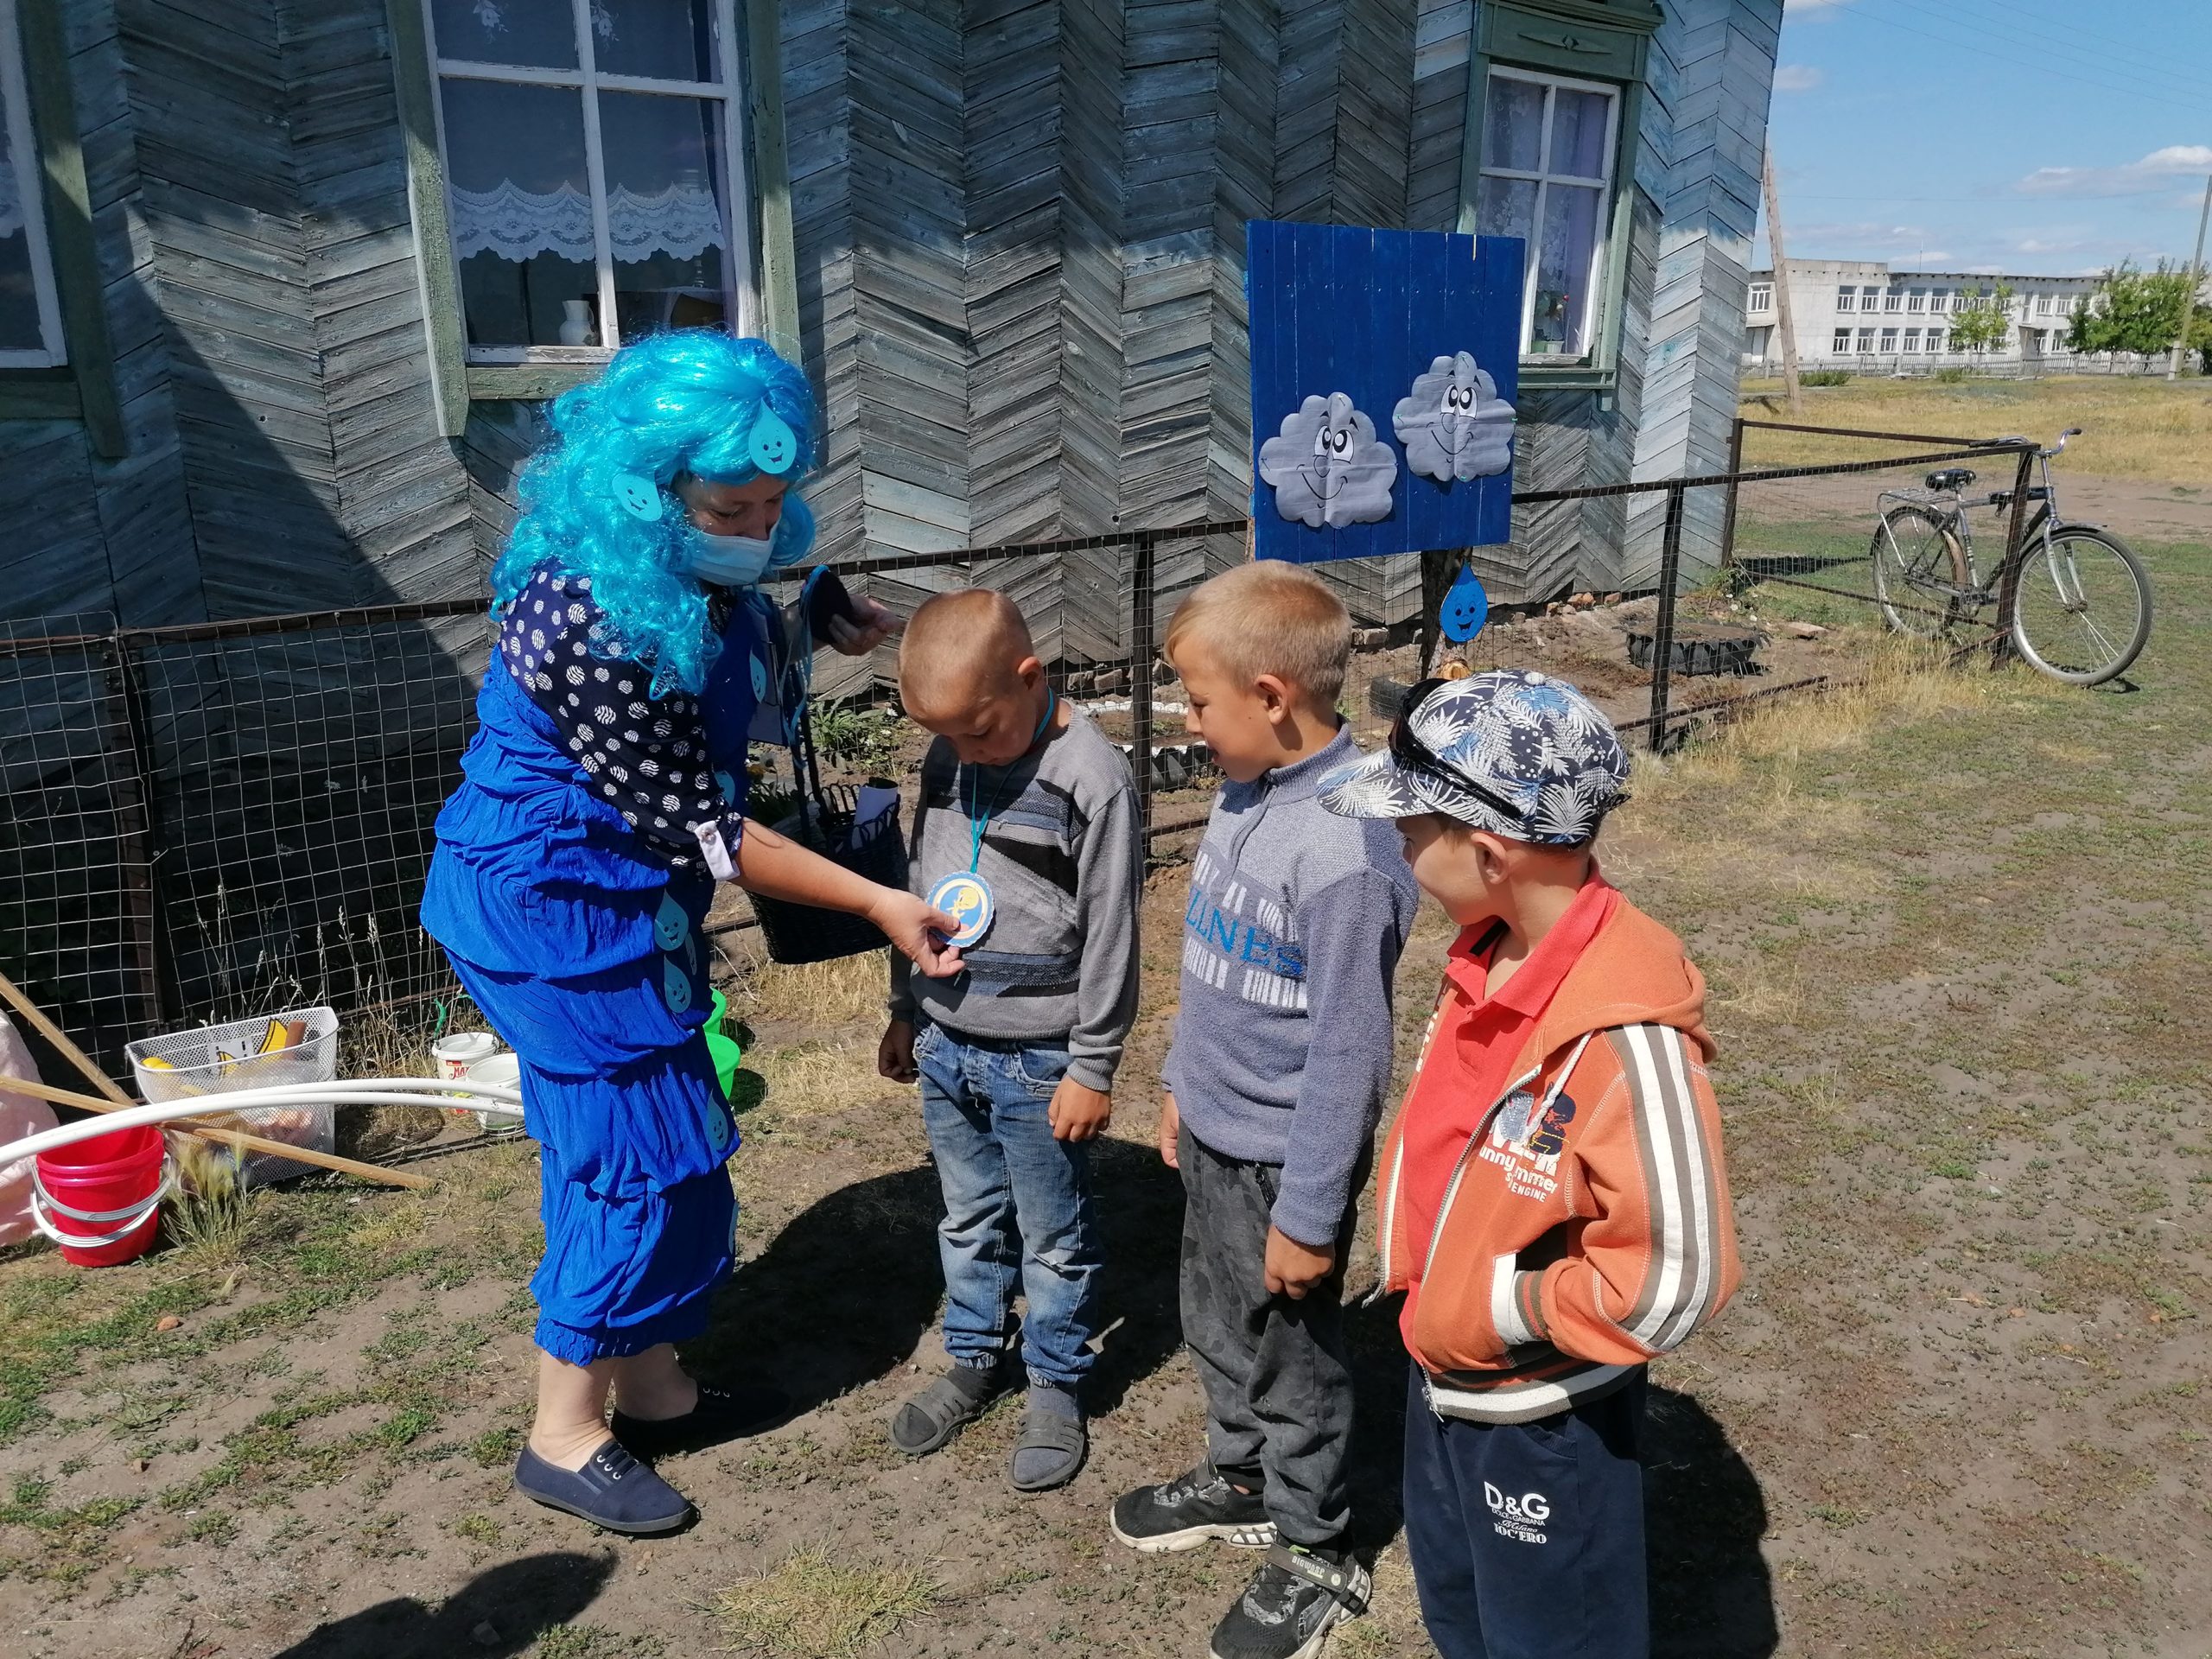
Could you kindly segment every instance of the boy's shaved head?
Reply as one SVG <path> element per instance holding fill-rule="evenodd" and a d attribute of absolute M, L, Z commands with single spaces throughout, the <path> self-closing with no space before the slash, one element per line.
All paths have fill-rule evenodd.
<path fill-rule="evenodd" d="M 919 717 L 954 715 L 973 709 L 983 700 L 1015 688 L 1022 664 L 1036 655 L 1032 636 L 1018 608 L 1004 594 L 987 588 L 971 588 L 935 595 L 919 607 L 905 629 L 899 657 L 900 697 L 909 711 Z"/>

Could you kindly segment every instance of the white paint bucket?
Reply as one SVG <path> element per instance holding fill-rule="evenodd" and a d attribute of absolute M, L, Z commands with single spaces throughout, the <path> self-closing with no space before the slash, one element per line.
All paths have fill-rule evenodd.
<path fill-rule="evenodd" d="M 451 1082 L 467 1079 L 472 1066 L 499 1053 L 500 1046 L 499 1040 L 491 1032 L 473 1031 L 452 1033 L 434 1042 L 430 1052 L 436 1068 L 435 1075 Z"/>

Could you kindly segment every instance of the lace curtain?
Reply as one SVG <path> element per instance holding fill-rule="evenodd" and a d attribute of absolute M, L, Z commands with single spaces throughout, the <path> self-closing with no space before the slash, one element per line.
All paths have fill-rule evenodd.
<path fill-rule="evenodd" d="M 521 188 L 509 180 L 487 191 L 452 190 L 456 257 L 464 259 L 486 251 L 518 264 L 547 252 L 586 265 L 595 258 L 590 200 L 588 193 L 566 182 L 544 194 Z M 662 253 L 677 261 L 691 261 L 707 250 L 726 247 L 722 213 L 712 191 L 703 185 L 677 183 L 649 194 L 616 184 L 607 193 L 611 254 L 617 263 L 636 263 Z"/>

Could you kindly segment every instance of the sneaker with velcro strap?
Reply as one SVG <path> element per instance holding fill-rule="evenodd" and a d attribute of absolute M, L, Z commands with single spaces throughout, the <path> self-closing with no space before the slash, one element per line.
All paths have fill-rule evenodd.
<path fill-rule="evenodd" d="M 1306 1548 L 1279 1543 L 1270 1549 L 1260 1572 L 1214 1629 L 1210 1645 L 1211 1659 L 1316 1659 L 1332 1628 L 1366 1611 L 1371 1586 L 1370 1573 L 1345 1550 Z"/>
<path fill-rule="evenodd" d="M 1244 1548 L 1267 1548 L 1276 1541 L 1276 1529 L 1258 1492 L 1242 1492 L 1208 1461 L 1172 1480 L 1126 1492 L 1112 1507 L 1109 1523 L 1116 1541 L 1145 1553 L 1167 1553 L 1190 1549 L 1215 1540 Z"/>

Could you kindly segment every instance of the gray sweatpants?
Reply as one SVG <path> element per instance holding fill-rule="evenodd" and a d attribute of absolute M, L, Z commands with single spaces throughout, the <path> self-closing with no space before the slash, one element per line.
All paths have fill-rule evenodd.
<path fill-rule="evenodd" d="M 1269 1516 L 1285 1541 L 1309 1547 L 1335 1543 L 1350 1519 L 1344 1468 L 1352 1423 L 1353 1395 L 1341 1306 L 1344 1270 L 1357 1213 L 1351 1205 L 1339 1228 L 1335 1270 L 1300 1300 L 1268 1294 L 1263 1265 L 1272 1206 L 1280 1187 L 1281 1166 L 1231 1160 L 1206 1147 L 1185 1128 L 1179 1138 L 1179 1158 L 1186 1200 L 1179 1269 L 1183 1333 L 1206 1394 L 1209 1454 L 1215 1468 L 1238 1485 L 1262 1490 Z"/>

